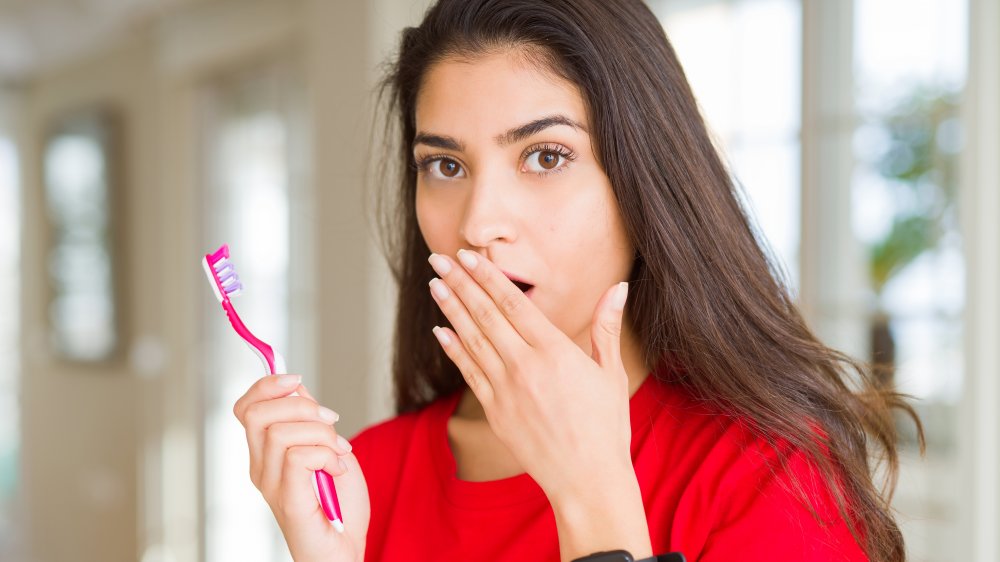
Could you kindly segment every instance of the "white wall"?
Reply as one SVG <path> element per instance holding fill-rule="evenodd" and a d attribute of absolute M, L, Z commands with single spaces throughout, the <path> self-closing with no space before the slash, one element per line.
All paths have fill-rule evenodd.
<path fill-rule="evenodd" d="M 138 427 L 144 405 L 140 400 L 140 387 L 127 364 L 127 347 L 110 361 L 96 365 L 71 365 L 56 359 L 48 345 L 47 309 L 46 244 L 50 235 L 42 195 L 41 170 L 44 135 L 58 117 L 85 107 L 108 107 L 120 115 L 123 165 L 119 169 L 122 211 L 116 214 L 121 271 L 129 271 L 129 289 L 120 292 L 121 317 L 127 334 L 135 333 L 154 321 L 155 292 L 148 296 L 130 287 L 155 290 L 154 270 L 144 267 L 150 261 L 147 236 L 155 232 L 158 218 L 150 195 L 155 184 L 154 158 L 148 142 L 152 124 L 146 102 L 149 92 L 147 43 L 140 37 L 123 39 L 115 48 L 89 60 L 36 77 L 24 86 L 18 140 L 21 150 L 23 197 L 22 307 L 23 369 L 21 380 L 23 491 L 28 512 L 25 517 L 30 560 L 127 560 L 135 558 L 138 503 Z"/>

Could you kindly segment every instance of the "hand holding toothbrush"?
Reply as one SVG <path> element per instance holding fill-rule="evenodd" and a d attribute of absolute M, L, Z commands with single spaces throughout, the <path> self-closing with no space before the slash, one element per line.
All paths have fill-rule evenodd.
<path fill-rule="evenodd" d="M 331 562 L 361 562 L 364 557 L 365 543 L 370 517 L 370 503 L 364 475 L 346 440 L 338 435 L 333 424 L 339 415 L 319 405 L 306 389 L 297 375 L 277 375 L 260 378 L 236 403 L 233 412 L 245 428 L 250 454 L 250 477 L 270 507 L 280 527 L 293 558 L 298 562 L 318 561 Z M 313 472 L 322 470 L 333 476 L 341 506 L 347 515 L 343 534 L 335 530 L 318 504 L 313 488 Z"/>
<path fill-rule="evenodd" d="M 251 459 L 251 478 L 271 507 L 296 560 L 334 560 L 353 561 L 362 559 L 370 512 L 366 483 L 348 443 L 332 429 L 338 415 L 318 405 L 300 384 L 302 378 L 283 374 L 286 370 L 284 360 L 271 346 L 254 336 L 243 323 L 229 297 L 239 295 L 243 287 L 229 258 L 229 247 L 224 245 L 213 253 L 204 255 L 202 265 L 215 295 L 233 328 L 262 362 L 269 376 L 259 381 L 237 402 L 234 412 L 246 429 Z M 346 538 L 334 474 L 347 480 L 349 503 L 357 505 L 357 517 L 352 516 L 352 529 Z M 316 487 L 314 497 L 299 480 L 303 474 L 311 475 Z M 323 516 L 324 525 L 316 529 L 316 512 Z M 275 382 L 286 382 L 274 391 Z M 330 459 L 335 452 L 343 457 Z M 291 409 L 289 400 L 294 400 L 295 407 Z"/>

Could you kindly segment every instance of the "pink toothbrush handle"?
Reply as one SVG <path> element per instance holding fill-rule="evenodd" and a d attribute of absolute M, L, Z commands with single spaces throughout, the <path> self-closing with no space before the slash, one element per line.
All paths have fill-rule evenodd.
<path fill-rule="evenodd" d="M 338 497 L 332 476 L 324 470 L 314 471 L 316 488 L 320 504 L 327 518 L 339 532 L 344 532 L 344 527 Z M 274 357 L 277 363 L 283 368 L 285 362 L 276 353 Z M 272 371 L 271 375 L 278 374 Z"/>
<path fill-rule="evenodd" d="M 332 476 L 324 470 L 315 471 L 315 478 L 320 500 L 321 506 L 327 518 L 332 522 L 342 522 L 339 502 Z"/>

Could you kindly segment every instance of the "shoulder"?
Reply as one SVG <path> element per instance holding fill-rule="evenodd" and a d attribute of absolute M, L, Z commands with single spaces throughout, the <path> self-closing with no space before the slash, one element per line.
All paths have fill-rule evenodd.
<path fill-rule="evenodd" d="M 399 450 L 398 446 L 407 442 L 412 436 L 417 426 L 418 421 L 427 408 L 403 414 L 366 426 L 350 439 L 355 454 L 359 456 L 375 456 L 379 457 L 393 454 Z"/>
<path fill-rule="evenodd" d="M 833 491 L 839 483 L 828 481 L 812 456 L 781 438 L 768 438 L 749 420 L 694 398 L 680 388 L 660 388 L 661 407 L 651 414 L 653 433 L 660 435 L 661 469 L 665 458 L 680 497 L 673 522 L 673 536 L 685 536 L 682 551 L 698 554 L 697 559 L 707 561 L 743 559 L 798 560 L 866 560 L 835 503 Z"/>
<path fill-rule="evenodd" d="M 422 425 L 426 425 L 424 421 L 439 404 L 441 399 L 419 410 L 397 415 L 391 418 L 366 426 L 350 439 L 352 446 L 352 451 L 357 457 L 363 468 L 368 469 L 368 465 L 374 463 L 383 463 L 389 460 L 397 459 L 405 454 L 408 444 L 412 442 L 415 435 Z"/>
<path fill-rule="evenodd" d="M 850 506 L 840 507 L 834 492 L 843 485 L 838 477 L 828 478 L 813 457 L 783 441 L 773 442 L 754 436 L 748 437 L 743 454 L 719 479 L 718 497 L 714 503 L 713 523 L 706 540 L 706 560 L 727 560 L 737 552 L 769 557 L 773 560 L 819 561 L 832 560 L 858 561 L 867 560 L 845 517 L 852 517 Z"/>
<path fill-rule="evenodd" d="M 743 488 L 742 484 L 748 480 L 758 482 L 762 478 L 808 478 L 818 473 L 818 466 L 811 457 L 780 436 L 768 437 L 747 417 L 735 414 L 707 401 L 697 399 L 685 389 L 659 382 L 654 393 L 656 407 L 648 409 L 648 423 L 658 441 L 657 453 L 670 455 L 672 462 L 689 461 L 693 468 L 692 476 L 711 478 L 714 487 L 720 490 Z"/>
<path fill-rule="evenodd" d="M 369 482 L 376 481 L 391 481 L 396 478 L 409 457 L 414 454 L 414 447 L 418 447 L 420 455 L 427 447 L 419 447 L 418 443 L 425 443 L 431 430 L 431 421 L 436 416 L 447 415 L 446 409 L 454 402 L 454 396 L 444 396 L 418 410 L 397 415 L 389 419 L 372 424 L 362 429 L 350 439 L 352 449 Z"/>

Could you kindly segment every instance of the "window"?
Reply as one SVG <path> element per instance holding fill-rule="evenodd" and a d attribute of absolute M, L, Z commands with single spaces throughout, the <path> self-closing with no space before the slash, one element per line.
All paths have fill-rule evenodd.
<path fill-rule="evenodd" d="M 800 212 L 799 205 L 800 158 L 801 38 L 800 8 L 798 0 L 707 0 L 680 2 L 661 0 L 648 3 L 661 20 L 687 76 L 710 130 L 749 200 L 743 202 L 787 274 L 793 289 L 797 286 Z"/>
<path fill-rule="evenodd" d="M 963 385 L 962 317 L 965 304 L 964 261 L 957 214 L 958 158 L 963 136 L 957 107 L 966 76 L 967 3 L 948 0 L 855 0 L 854 21 L 856 107 L 859 125 L 854 136 L 855 167 L 852 184 L 851 226 L 867 255 L 871 298 L 872 360 L 896 365 L 893 382 L 900 391 L 913 396 L 929 441 L 926 459 L 918 458 L 912 438 L 903 451 L 903 465 L 895 502 L 909 550 L 916 560 L 951 561 L 958 550 L 960 503 L 959 455 L 957 449 L 958 407 Z M 912 436 L 911 423 L 900 427 Z"/>
<path fill-rule="evenodd" d="M 231 248 L 232 260 L 245 288 L 242 294 L 232 301 L 252 332 L 284 354 L 293 370 L 303 364 L 288 350 L 294 325 L 289 316 L 292 256 L 290 139 L 292 135 L 289 84 L 279 69 L 267 68 L 216 83 L 205 99 L 204 140 L 206 149 L 205 176 L 204 248 L 206 253 L 227 242 Z M 206 338 L 204 363 L 205 412 L 204 455 L 206 560 L 210 562 L 236 560 L 249 562 L 291 559 L 270 510 L 248 478 L 248 457 L 243 429 L 232 413 L 232 405 L 265 370 L 255 356 L 235 334 L 206 286 L 204 298 L 212 300 L 203 319 Z"/>
<path fill-rule="evenodd" d="M 684 68 L 707 122 L 747 194 L 749 209 L 797 288 L 798 279 L 823 280 L 813 299 L 815 329 L 831 344 L 863 359 L 890 362 L 897 367 L 893 382 L 900 391 L 914 396 L 930 442 L 926 460 L 916 458 L 911 425 L 901 424 L 910 446 L 903 445 L 901 478 L 894 501 L 911 557 L 922 560 L 951 560 L 958 551 L 960 502 L 957 406 L 963 391 L 962 317 L 965 306 L 964 260 L 956 207 L 958 158 L 963 136 L 957 109 L 965 79 L 968 3 L 945 0 L 858 0 L 848 4 L 814 2 L 807 14 L 822 38 L 809 37 L 817 72 L 854 81 L 854 89 L 841 92 L 809 92 L 808 107 L 820 114 L 815 130 L 805 131 L 816 142 L 823 175 L 821 201 L 838 203 L 823 208 L 824 220 L 807 225 L 813 246 L 832 252 L 800 264 L 797 255 L 800 243 L 803 80 L 803 4 L 798 0 L 649 0 L 648 4 L 660 18 Z"/>
<path fill-rule="evenodd" d="M 53 295 L 48 308 L 55 351 L 61 359 L 79 362 L 106 360 L 115 351 L 119 338 L 115 307 L 113 229 L 116 193 L 112 173 L 115 164 L 112 159 L 113 131 L 111 115 L 100 111 L 88 110 L 60 119 L 45 144 L 43 170 L 46 204 L 53 240 L 46 256 Z"/>

